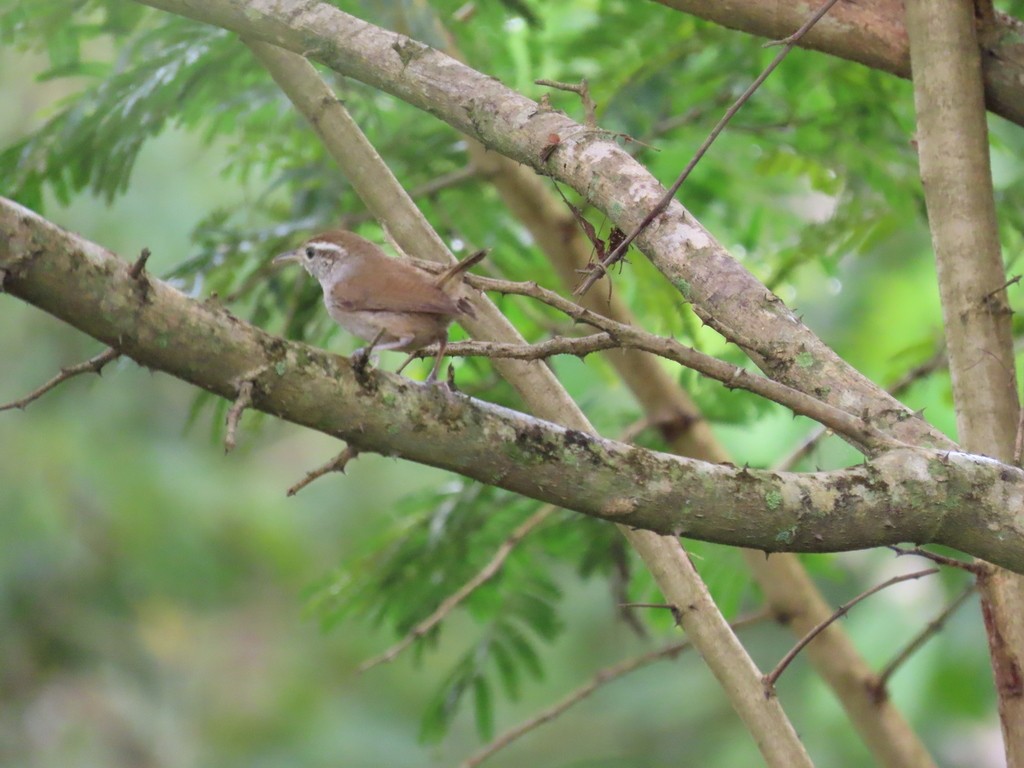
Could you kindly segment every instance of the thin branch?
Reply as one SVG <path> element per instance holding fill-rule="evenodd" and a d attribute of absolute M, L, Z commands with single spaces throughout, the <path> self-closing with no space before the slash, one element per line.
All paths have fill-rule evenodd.
<path fill-rule="evenodd" d="M 872 687 L 876 700 L 883 698 L 889 681 L 895 672 L 918 650 L 932 637 L 940 631 L 948 620 L 971 596 L 976 590 L 977 586 L 973 582 L 934 619 L 925 626 L 883 669 Z"/>
<path fill-rule="evenodd" d="M 357 457 L 361 451 L 349 444 L 345 449 L 332 459 L 319 467 L 307 473 L 305 477 L 290 487 L 285 494 L 289 497 L 296 495 L 301 490 L 317 479 L 332 472 L 339 472 L 344 473 L 348 463 Z"/>
<path fill-rule="evenodd" d="M 901 582 L 920 578 L 938 573 L 938 568 L 928 569 L 894 577 L 863 592 L 838 608 L 826 619 L 812 629 L 789 651 L 769 674 L 765 675 L 764 680 L 766 695 L 773 695 L 775 683 L 788 666 L 809 643 L 830 625 L 840 618 L 846 615 L 852 607 L 867 598 L 884 589 Z"/>
<path fill-rule="evenodd" d="M 418 623 L 398 642 L 382 653 L 364 662 L 358 669 L 361 674 L 379 665 L 391 662 L 401 653 L 442 621 L 473 592 L 496 575 L 517 545 L 531 532 L 551 516 L 558 508 L 552 505 L 544 505 L 517 527 L 513 531 L 498 548 L 489 562 L 470 579 L 443 600 L 434 612 Z"/>
<path fill-rule="evenodd" d="M 899 397 L 916 382 L 925 378 L 948 364 L 948 356 L 945 349 L 940 349 L 927 360 L 911 368 L 888 387 L 886 391 L 895 397 Z M 790 470 L 800 461 L 807 457 L 829 433 L 829 429 L 823 426 L 818 426 L 807 434 L 801 443 L 773 467 L 777 470 L 784 471 Z"/>
<path fill-rule="evenodd" d="M 835 4 L 839 0 L 826 0 L 816 12 L 794 33 L 783 41 L 783 47 L 773 60 L 730 107 L 712 130 L 679 176 L 654 207 L 644 218 L 631 233 L 600 262 L 592 266 L 590 273 L 574 291 L 574 295 L 583 295 L 602 277 L 606 274 L 608 267 L 621 259 L 630 245 L 667 207 L 690 174 L 734 116 L 785 58 L 798 42 Z"/>
<path fill-rule="evenodd" d="M 863 419 L 772 379 L 762 376 L 689 347 L 669 338 L 661 337 L 619 322 L 587 309 L 533 282 L 524 283 L 467 275 L 467 282 L 482 290 L 527 296 L 542 301 L 574 319 L 605 331 L 607 335 L 600 334 L 574 339 L 556 338 L 534 345 L 463 342 L 449 345 L 446 353 L 452 356 L 485 356 L 497 358 L 532 359 L 564 353 L 584 355 L 594 351 L 616 347 L 635 348 L 669 359 L 718 381 L 727 387 L 747 390 L 785 406 L 796 413 L 812 418 L 861 445 L 871 447 L 893 447 L 897 444 Z"/>
<path fill-rule="evenodd" d="M 97 355 L 81 363 L 60 369 L 59 373 L 44 384 L 22 398 L 0 406 L 0 412 L 15 409 L 24 409 L 30 404 L 65 381 L 85 373 L 93 373 L 100 375 L 106 364 L 118 358 L 121 353 L 110 347 Z"/>
<path fill-rule="evenodd" d="M 245 409 L 251 405 L 254 386 L 253 380 L 245 380 L 239 385 L 237 397 L 228 412 L 226 419 L 226 432 L 224 440 L 225 453 L 231 452 L 236 446 L 236 434 L 239 421 Z"/>
<path fill-rule="evenodd" d="M 546 79 L 538 79 L 533 82 L 538 85 L 575 93 L 579 96 L 584 110 L 584 122 L 588 129 L 597 129 L 596 110 L 596 105 L 590 93 L 587 81 L 584 77 L 579 84 L 567 83 Z"/>
<path fill-rule="evenodd" d="M 937 564 L 966 571 L 980 577 L 984 575 L 989 569 L 988 565 L 979 561 L 966 561 L 946 556 L 917 547 L 907 549 L 894 545 L 887 547 L 899 556 L 918 556 L 929 560 Z"/>
<path fill-rule="evenodd" d="M 666 658 L 674 658 L 691 647 L 690 640 L 682 640 L 634 658 L 607 667 L 597 672 L 590 681 L 570 693 L 558 702 L 526 721 L 502 734 L 473 755 L 460 764 L 460 768 L 474 768 L 529 732 L 555 719 L 576 704 L 586 699 L 603 686 L 643 667 Z M 749 616 L 738 619 L 730 624 L 731 629 L 737 630 L 764 620 L 769 617 L 768 611 L 760 611 Z"/>

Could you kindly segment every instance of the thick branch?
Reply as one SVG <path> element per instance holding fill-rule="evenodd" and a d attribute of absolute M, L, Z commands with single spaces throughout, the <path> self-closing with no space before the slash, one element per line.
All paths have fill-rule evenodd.
<path fill-rule="evenodd" d="M 905 78 L 910 77 L 910 53 L 901 0 L 857 0 L 857 2 L 841 2 L 800 42 L 800 46 L 856 62 Z M 1021 42 L 1022 21 L 997 12 L 992 29 L 987 30 L 983 40 L 985 93 L 988 109 L 1012 121 L 1024 126 L 1024 46 Z M 812 4 L 778 0 L 655 0 L 661 4 L 733 29 L 769 39 L 785 37 L 803 21 Z"/>
<path fill-rule="evenodd" d="M 228 399 L 235 399 L 238 381 L 254 372 L 252 407 L 345 440 L 359 449 L 393 455 L 446 469 L 544 501 L 632 527 L 769 551 L 837 551 L 908 541 L 942 543 L 1019 571 L 1024 571 L 1024 471 L 979 456 L 919 449 L 897 449 L 854 469 L 801 475 L 752 470 L 679 458 L 596 437 L 379 371 L 357 375 L 343 358 L 268 335 L 213 305 L 193 301 L 163 282 L 151 279 L 148 291 L 138 292 L 125 263 L 100 247 L 60 229 L 13 202 L 0 198 L 0 269 L 7 271 L 6 290 L 124 352 L 142 365 L 164 371 Z"/>
<path fill-rule="evenodd" d="M 920 168 L 936 260 L 959 437 L 968 448 L 1007 460 L 1012 459 L 1019 414 L 1006 276 L 1001 255 L 990 167 L 988 133 L 982 93 L 982 66 L 973 4 L 957 0 L 906 0 L 906 16 L 910 37 Z M 979 581 L 1008 765 L 1024 767 L 1024 580 L 1016 574 L 997 570 Z"/>

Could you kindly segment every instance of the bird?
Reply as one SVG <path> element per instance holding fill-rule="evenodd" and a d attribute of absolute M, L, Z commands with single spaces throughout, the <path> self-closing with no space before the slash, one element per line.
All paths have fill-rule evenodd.
<path fill-rule="evenodd" d="M 448 340 L 448 328 L 452 321 L 465 316 L 475 319 L 476 313 L 470 300 L 459 293 L 460 276 L 485 256 L 486 251 L 478 251 L 437 275 L 386 255 L 378 245 L 350 231 L 339 229 L 332 229 L 313 236 L 296 248 L 276 256 L 272 264 L 298 263 L 321 284 L 327 313 L 345 330 L 370 344 L 355 354 L 365 360 L 373 350 L 394 350 L 412 353 L 397 371 L 402 370 L 421 348 L 436 342 L 440 346 L 426 383 L 436 382 Z"/>

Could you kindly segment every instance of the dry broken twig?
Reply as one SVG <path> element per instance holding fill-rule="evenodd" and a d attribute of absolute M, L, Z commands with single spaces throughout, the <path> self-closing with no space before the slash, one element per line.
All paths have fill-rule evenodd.
<path fill-rule="evenodd" d="M 226 418 L 226 432 L 224 441 L 225 453 L 231 452 L 236 447 L 236 436 L 238 424 L 245 409 L 251 405 L 254 386 L 253 381 L 245 380 L 239 385 L 237 397 L 228 412 Z"/>

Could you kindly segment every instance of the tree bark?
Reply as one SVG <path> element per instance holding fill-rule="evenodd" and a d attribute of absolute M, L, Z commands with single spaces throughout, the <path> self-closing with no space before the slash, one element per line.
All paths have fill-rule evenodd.
<path fill-rule="evenodd" d="M 968 449 L 1012 461 L 1018 418 L 1014 356 L 1005 274 L 1000 249 L 990 165 L 988 135 L 982 92 L 981 54 L 975 32 L 974 4 L 960 0 L 906 0 L 906 11 L 913 71 L 920 169 L 935 253 L 960 441 Z M 979 579 L 1008 766 L 1024 766 L 1024 687 L 1021 656 L 1024 651 L 1024 578 L 997 568 Z"/>

